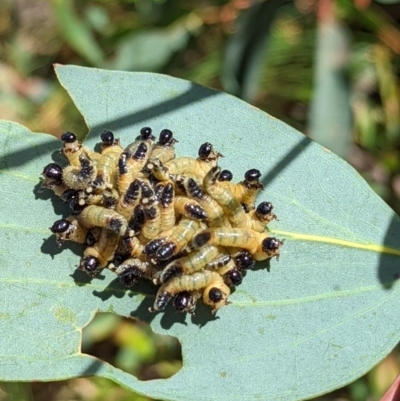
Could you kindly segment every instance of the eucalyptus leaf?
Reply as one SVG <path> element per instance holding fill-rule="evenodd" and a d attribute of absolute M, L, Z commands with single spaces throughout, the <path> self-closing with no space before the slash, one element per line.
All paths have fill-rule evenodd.
<path fill-rule="evenodd" d="M 126 292 L 108 271 L 92 281 L 75 271 L 82 248 L 71 246 L 59 250 L 47 227 L 69 211 L 47 192 L 38 193 L 38 177 L 46 163 L 59 158 L 60 143 L 51 136 L 32 133 L 18 124 L 3 121 L 0 126 L 2 206 L 0 212 L 2 235 L 0 281 L 2 300 L 0 312 L 0 381 L 58 380 L 79 376 L 95 375 L 107 378 L 148 396 L 168 400 L 298 400 L 313 397 L 347 384 L 367 371 L 390 352 L 399 340 L 400 319 L 398 278 L 400 273 L 399 219 L 347 163 L 286 125 L 261 111 L 231 96 L 181 80 L 157 74 L 116 72 L 70 66 L 57 66 L 58 78 L 84 116 L 90 130 L 85 146 L 94 146 L 102 129 L 112 129 L 125 145 L 134 139 L 142 126 L 150 126 L 157 132 L 168 126 L 180 142 L 176 144 L 177 154 L 196 156 L 199 144 L 209 141 L 225 156 L 220 165 L 233 171 L 236 180 L 241 180 L 244 172 L 253 167 L 262 170 L 265 189 L 258 199 L 271 201 L 280 220 L 270 223 L 271 234 L 286 239 L 279 262 L 259 263 L 230 297 L 232 304 L 222 308 L 215 317 L 201 304 L 194 317 L 174 313 L 172 309 L 153 315 L 146 310 L 154 299 L 152 286 L 142 286 Z M 177 336 L 182 345 L 183 368 L 169 379 L 144 382 L 102 361 L 80 352 L 81 331 L 97 311 L 107 311 L 148 321 L 155 332 Z"/>

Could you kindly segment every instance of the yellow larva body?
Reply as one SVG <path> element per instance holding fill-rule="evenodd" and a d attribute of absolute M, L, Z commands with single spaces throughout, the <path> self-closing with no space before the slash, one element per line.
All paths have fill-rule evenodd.
<path fill-rule="evenodd" d="M 85 151 L 79 158 L 79 167 L 72 165 L 65 167 L 62 174 L 63 182 L 70 188 L 77 190 L 82 190 L 88 188 L 89 184 L 95 179 L 97 172 L 95 164 Z"/>
<path fill-rule="evenodd" d="M 83 206 L 86 205 L 99 205 L 102 203 L 103 199 L 103 195 L 101 194 L 88 193 L 84 191 L 79 191 L 78 200 L 79 198 L 79 205 Z"/>
<path fill-rule="evenodd" d="M 116 273 L 120 280 L 126 287 L 130 287 L 136 284 L 140 278 L 151 280 L 158 271 L 156 267 L 150 263 L 146 261 L 141 260 L 137 258 L 129 258 L 117 267 L 109 266 L 110 270 Z"/>
<path fill-rule="evenodd" d="M 104 147 L 102 151 L 101 156 L 97 164 L 97 174 L 96 181 L 99 181 L 99 187 L 104 188 L 108 187 L 113 188 L 117 188 L 118 164 L 120 156 L 124 149 L 118 144 Z"/>
<path fill-rule="evenodd" d="M 168 170 L 169 174 L 182 174 L 180 175 L 194 174 L 199 176 L 204 177 L 211 168 L 217 165 L 218 158 L 223 156 L 214 149 L 210 143 L 205 143 L 199 147 L 199 157 L 195 159 L 188 157 L 183 157 L 172 160 L 165 164 L 165 168 Z"/>
<path fill-rule="evenodd" d="M 62 152 L 68 160 L 70 165 L 76 167 L 80 167 L 79 159 L 82 155 L 86 153 L 86 155 L 90 157 L 95 162 L 100 159 L 101 155 L 98 153 L 94 152 L 87 148 L 82 146 L 80 141 L 76 140 L 75 142 L 71 143 L 64 143 L 62 150 Z"/>
<path fill-rule="evenodd" d="M 193 252 L 186 256 L 184 256 L 171 262 L 162 270 L 157 280 L 154 280 L 154 284 L 159 284 L 163 283 L 167 281 L 172 277 L 184 274 L 191 274 L 195 272 L 203 269 L 206 265 L 217 257 L 220 253 L 220 249 L 216 247 L 211 245 L 212 246 L 207 246 Z"/>
<path fill-rule="evenodd" d="M 245 218 L 238 227 L 249 228 L 257 232 L 261 233 L 265 231 L 267 224 L 268 223 L 258 220 L 254 212 L 254 209 L 247 214 L 245 214 Z"/>
<path fill-rule="evenodd" d="M 135 153 L 131 154 L 125 150 L 120 156 L 118 166 L 118 190 L 121 196 L 125 194 L 131 182 L 133 181 L 141 175 L 141 171 L 146 164 L 149 156 L 149 150 L 146 144 L 142 142 L 139 145 Z"/>
<path fill-rule="evenodd" d="M 119 236 L 113 231 L 107 229 L 103 229 L 100 236 L 99 241 L 92 246 L 86 248 L 83 255 L 79 268 L 84 271 L 90 275 L 94 275 L 98 273 L 99 270 L 105 267 L 113 258 L 119 242 Z M 90 258 L 95 258 L 98 262 L 97 266 L 95 271 L 91 272 L 88 271 L 84 264 L 85 259 Z"/>
<path fill-rule="evenodd" d="M 151 161 L 157 159 L 163 163 L 167 162 L 170 160 L 175 158 L 175 153 L 174 144 L 178 141 L 173 137 L 173 133 L 167 129 L 163 129 L 160 133 L 159 140 L 152 150 L 149 160 Z"/>
<path fill-rule="evenodd" d="M 178 174 L 182 175 L 193 174 L 202 177 L 213 167 L 216 165 L 217 161 L 215 160 L 209 162 L 198 159 L 194 159 L 189 157 L 180 157 L 170 161 L 165 164 L 165 168 L 168 170 L 169 174 Z"/>
<path fill-rule="evenodd" d="M 191 219 L 198 220 L 204 220 L 208 218 L 208 216 L 204 210 L 197 201 L 185 196 L 175 196 L 173 204 L 176 215 L 181 215 Z"/>
<path fill-rule="evenodd" d="M 70 216 L 66 219 L 71 222 L 72 226 L 72 228 L 69 233 L 65 235 L 65 239 L 82 244 L 86 243 L 86 239 L 88 232 L 88 230 L 81 225 L 78 220 L 75 216 Z"/>
<path fill-rule="evenodd" d="M 151 153 L 154 146 L 154 143 L 155 137 L 152 135 L 146 139 L 143 139 L 143 137 L 140 139 L 136 140 L 127 146 L 125 147 L 124 152 L 131 153 L 129 154 L 134 154 L 138 149 L 141 144 L 145 144 L 147 149 L 148 149 L 148 155 L 149 157 Z"/>
<path fill-rule="evenodd" d="M 51 183 L 53 184 L 48 184 L 45 186 L 44 187 L 52 190 L 55 195 L 59 197 L 63 196 L 62 195 L 69 187 L 63 183 L 58 185 L 55 183 Z"/>
<path fill-rule="evenodd" d="M 142 204 L 144 212 L 145 219 L 144 224 L 142 228 L 141 234 L 141 238 L 145 238 L 147 240 L 151 240 L 157 237 L 160 232 L 161 222 L 161 217 L 160 206 L 157 198 L 153 197 L 151 198 L 146 198 L 142 199 Z"/>
<path fill-rule="evenodd" d="M 173 228 L 176 222 L 174 202 L 175 193 L 173 185 L 170 181 L 164 186 L 162 188 L 159 204 L 160 206 L 160 232 L 164 232 L 169 230 Z"/>
<path fill-rule="evenodd" d="M 226 253 L 222 253 L 216 257 L 212 260 L 206 264 L 205 268 L 209 270 L 217 270 L 224 267 L 225 266 L 231 262 L 232 258 L 230 254 Z M 222 250 L 224 248 L 218 247 Z M 223 251 L 226 252 L 226 250 Z"/>
<path fill-rule="evenodd" d="M 245 212 L 241 204 L 228 187 L 220 186 L 221 182 L 217 181 L 218 176 L 221 170 L 217 165 L 209 171 L 204 178 L 203 182 L 204 188 L 209 195 L 222 207 L 225 214 L 228 218 L 233 227 L 246 227 L 249 223 Z"/>
<path fill-rule="evenodd" d="M 169 300 L 178 293 L 184 291 L 190 291 L 188 292 L 204 289 L 203 296 L 203 302 L 206 304 L 211 306 L 213 311 L 214 312 L 221 307 L 227 304 L 227 299 L 230 293 L 230 289 L 224 282 L 222 278 L 218 273 L 212 271 L 205 270 L 189 275 L 185 275 L 173 278 L 159 288 L 153 307 L 149 309 L 152 311 L 156 311 L 164 309 Z M 220 293 L 217 301 L 213 295 L 216 289 Z"/>
<path fill-rule="evenodd" d="M 257 261 L 265 260 L 274 256 L 279 256 L 279 252 L 282 242 L 272 237 L 267 233 L 260 233 L 248 228 L 239 228 L 219 227 L 217 228 L 211 228 L 204 230 L 196 235 L 189 246 L 188 249 L 197 249 L 207 244 L 210 245 L 229 247 L 245 249 L 249 251 Z M 268 249 L 267 246 L 271 246 L 272 249 Z"/>
<path fill-rule="evenodd" d="M 132 216 L 134 210 L 136 206 L 140 203 L 141 197 L 141 188 L 139 180 L 134 180 L 128 187 L 126 192 L 120 197 L 115 210 L 123 216 L 129 221 Z"/>
<path fill-rule="evenodd" d="M 125 247 L 131 256 L 137 258 L 144 259 L 144 253 L 145 243 L 144 243 L 137 237 L 132 236 L 130 237 L 126 237 L 123 239 Z"/>
<path fill-rule="evenodd" d="M 78 216 L 78 220 L 85 225 L 94 227 L 95 226 L 111 230 L 122 236 L 126 233 L 128 226 L 127 220 L 122 216 L 118 213 L 113 210 L 104 208 L 105 207 L 94 205 L 90 205 L 85 208 L 82 211 Z"/>
<path fill-rule="evenodd" d="M 157 159 L 162 163 L 166 163 L 175 158 L 175 155 L 174 142 L 171 144 L 167 144 L 163 145 L 159 143 L 156 144 L 152 150 L 151 154 L 149 158 L 149 162 L 151 162 Z"/>
<path fill-rule="evenodd" d="M 56 241 L 59 247 L 64 241 L 72 241 L 77 243 L 84 244 L 86 241 L 88 230 L 87 228 L 82 226 L 79 222 L 75 216 L 69 216 L 67 219 L 57 220 L 50 229 L 56 236 Z"/>
<path fill-rule="evenodd" d="M 198 230 L 199 226 L 198 222 L 188 219 L 181 219 L 179 223 L 172 229 L 169 232 L 161 234 L 164 239 L 165 237 L 165 243 L 159 247 L 157 251 L 155 256 L 156 260 L 166 260 L 180 252 L 192 238 Z"/>
<path fill-rule="evenodd" d="M 188 197 L 194 199 L 204 210 L 208 217 L 207 220 L 210 226 L 211 227 L 215 227 L 230 226 L 229 221 L 222 208 L 217 201 L 204 192 L 196 183 L 193 179 L 189 178 L 182 183 L 185 189 Z"/>
<path fill-rule="evenodd" d="M 248 211 L 255 209 L 255 201 L 258 194 L 263 188 L 263 185 L 256 179 L 250 181 L 245 179 L 245 180 L 235 184 L 231 182 L 227 181 L 220 182 L 221 187 L 229 189 L 238 201 L 245 206 Z"/>

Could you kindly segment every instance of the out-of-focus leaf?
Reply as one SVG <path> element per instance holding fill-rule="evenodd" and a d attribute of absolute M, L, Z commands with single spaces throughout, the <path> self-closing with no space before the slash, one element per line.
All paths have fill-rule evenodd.
<path fill-rule="evenodd" d="M 94 317 L 94 318 L 87 327 L 84 328 L 82 335 L 82 349 L 87 350 L 94 343 L 104 340 L 109 337 L 122 318 L 111 313 L 100 313 Z"/>
<path fill-rule="evenodd" d="M 354 48 L 351 55 L 349 70 L 351 75 L 352 84 L 351 103 L 354 119 L 354 124 L 357 134 L 357 141 L 362 147 L 372 150 L 376 150 L 378 143 L 378 136 L 380 117 L 381 112 L 379 111 L 380 107 L 373 103 L 370 95 L 378 90 L 378 79 L 376 69 L 373 61 L 371 45 L 363 43 Z"/>
<path fill-rule="evenodd" d="M 356 19 L 358 24 L 362 25 L 379 37 L 379 39 L 387 45 L 391 49 L 398 54 L 400 53 L 400 32 L 399 27 L 388 14 L 383 11 L 381 7 L 372 3 L 368 8 L 360 9 L 356 7 L 355 2 L 346 0 L 338 0 L 337 2 L 348 17 Z"/>
<path fill-rule="evenodd" d="M 351 383 L 348 386 L 350 394 L 350 397 L 349 397 L 351 401 L 364 401 L 368 398 L 369 392 L 368 386 L 365 379 L 361 378 Z"/>
<path fill-rule="evenodd" d="M 122 41 L 117 48 L 115 60 L 111 64 L 112 69 L 139 71 L 156 71 L 160 69 L 170 60 L 174 53 L 185 48 L 192 34 L 198 30 L 201 25 L 201 20 L 194 14 L 191 14 L 179 20 L 169 27 L 165 28 L 142 30 L 129 36 Z"/>
<path fill-rule="evenodd" d="M 208 54 L 204 56 L 200 62 L 192 68 L 188 68 L 187 70 L 183 71 L 183 78 L 189 80 L 194 81 L 200 84 L 205 85 L 209 84 L 215 78 L 219 77 L 221 69 L 221 61 L 222 57 L 221 55 L 221 51 L 213 51 Z"/>
<path fill-rule="evenodd" d="M 376 117 L 373 109 L 366 98 L 362 99 L 354 99 L 353 104 L 353 108 L 354 114 L 356 121 L 356 126 L 359 131 L 359 141 L 361 145 L 368 149 L 372 149 L 376 148 L 377 142 L 377 132 L 378 134 L 377 126 Z"/>
<path fill-rule="evenodd" d="M 30 383 L 22 383 L 16 382 L 14 383 L 10 382 L 6 382 L 1 384 L 4 391 L 7 395 L 5 399 L 8 401 L 34 401 L 34 398 L 32 392 Z"/>
<path fill-rule="evenodd" d="M 375 2 L 382 4 L 396 4 L 400 3 L 400 0 L 375 0 Z"/>
<path fill-rule="evenodd" d="M 374 46 L 374 57 L 380 89 L 380 93 L 384 109 L 386 134 L 390 143 L 397 142 L 400 136 L 400 98 L 398 88 L 399 88 L 399 84 L 391 64 L 391 58 L 389 50 L 383 46 Z"/>
<path fill-rule="evenodd" d="M 263 67 L 262 60 L 266 61 L 265 54 L 267 41 L 271 26 L 280 8 L 293 2 L 287 0 L 267 0 L 269 1 L 254 2 L 250 8 L 242 12 L 238 18 L 237 23 L 236 31 L 231 37 L 226 46 L 226 51 L 223 64 L 222 83 L 225 90 L 245 100 L 249 101 L 253 100 L 258 91 L 260 77 L 260 73 Z"/>
<path fill-rule="evenodd" d="M 395 380 L 387 391 L 381 399 L 380 401 L 395 401 L 399 400 L 400 396 L 400 374 Z"/>
<path fill-rule="evenodd" d="M 102 34 L 110 27 L 110 22 L 111 22 L 106 9 L 100 6 L 95 5 L 91 4 L 93 5 L 89 5 L 85 13 L 85 17 L 94 29 L 98 32 Z"/>
<path fill-rule="evenodd" d="M 125 346 L 130 349 L 142 360 L 147 360 L 153 357 L 156 351 L 154 341 L 150 338 L 148 334 L 139 327 L 129 323 L 120 325 L 119 329 L 115 334 L 115 339 L 116 343 L 121 346 Z"/>
<path fill-rule="evenodd" d="M 398 355 L 396 352 L 392 352 L 392 353 L 371 370 L 368 374 L 368 380 L 370 384 L 370 395 L 374 396 L 378 400 L 387 390 L 395 380 L 399 374 L 400 370 L 400 364 L 398 360 Z"/>
<path fill-rule="evenodd" d="M 73 2 L 70 0 L 52 0 L 56 17 L 58 22 L 59 27 L 65 39 L 72 48 L 82 57 L 87 61 L 94 66 L 101 66 L 104 60 L 104 56 L 100 47 L 97 43 L 91 31 L 85 23 L 78 17 L 73 8 Z"/>
<path fill-rule="evenodd" d="M 333 18 L 320 21 L 318 32 L 318 37 L 316 54 L 315 87 L 310 112 L 308 132 L 310 137 L 319 143 L 342 157 L 346 157 L 351 140 L 352 128 L 352 118 L 350 104 L 350 91 L 345 72 L 347 66 L 349 50 L 349 43 L 347 35 L 343 27 Z"/>
<path fill-rule="evenodd" d="M 48 228 L 65 210 L 56 199 L 36 199 L 33 190 L 43 166 L 59 154 L 60 142 L 51 137 L 31 133 L 20 125 L 3 122 L 0 127 L 1 151 L 1 187 L 4 194 L 0 215 L 2 235 L 1 248 L 0 291 L 2 298 L 0 313 L 0 380 L 54 380 L 77 376 L 94 375 L 105 377 L 143 394 L 166 400 L 249 400 L 288 401 L 306 399 L 342 386 L 362 375 L 386 355 L 399 342 L 400 324 L 399 296 L 400 220 L 349 165 L 335 155 L 276 119 L 234 97 L 187 82 L 158 74 L 113 72 L 69 66 L 57 68 L 58 77 L 84 115 L 91 130 L 85 145 L 91 147 L 99 141 L 99 133 L 105 128 L 113 130 L 123 145 L 131 142 L 142 126 L 151 126 L 157 133 L 168 126 L 179 141 L 176 147 L 178 155 L 196 156 L 199 144 L 210 141 L 224 156 L 220 167 L 230 169 L 238 181 L 249 167 L 262 170 L 265 189 L 257 201 L 271 200 L 279 219 L 270 225 L 271 234 L 286 239 L 279 262 L 259 263 L 230 297 L 231 304 L 212 316 L 208 308 L 200 304 L 194 317 L 178 315 L 171 310 L 153 315 L 146 310 L 153 301 L 154 288 L 148 284 L 126 291 L 109 270 L 91 281 L 74 271 L 81 249 L 74 247 L 61 251 L 50 236 Z M 183 368 L 168 380 L 141 381 L 105 362 L 80 352 L 80 331 L 99 309 L 149 321 L 154 331 L 178 337 L 182 346 Z"/>

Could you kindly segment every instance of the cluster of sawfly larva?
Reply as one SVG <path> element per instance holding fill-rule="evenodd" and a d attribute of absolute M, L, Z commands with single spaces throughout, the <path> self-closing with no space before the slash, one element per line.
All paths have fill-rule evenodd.
<path fill-rule="evenodd" d="M 43 171 L 42 188 L 49 188 L 73 209 L 70 217 L 56 221 L 50 229 L 55 234 L 58 245 L 67 240 L 87 245 L 78 268 L 93 277 L 106 267 L 115 273 L 126 287 L 134 286 L 142 277 L 159 286 L 151 312 L 162 311 L 172 299 L 176 311 L 193 313 L 199 299 L 211 307 L 213 313 L 228 302 L 231 288 L 240 284 L 246 271 L 254 266 L 255 262 L 279 256 L 282 241 L 266 233 L 266 225 L 276 217 L 269 201 L 255 205 L 256 196 L 262 188 L 260 171 L 252 169 L 245 173 L 244 180 L 236 184 L 232 182 L 232 173 L 217 166 L 220 155 L 209 142 L 200 145 L 197 159 L 189 157 L 175 158 L 175 140 L 171 131 L 167 129 L 162 130 L 157 143 L 150 127 L 140 129 L 140 137 L 124 149 L 111 131 L 101 133 L 100 154 L 81 145 L 73 133 L 67 132 L 62 135 L 63 146 L 62 151 L 70 164 L 64 168 L 55 163 L 48 164 Z"/>

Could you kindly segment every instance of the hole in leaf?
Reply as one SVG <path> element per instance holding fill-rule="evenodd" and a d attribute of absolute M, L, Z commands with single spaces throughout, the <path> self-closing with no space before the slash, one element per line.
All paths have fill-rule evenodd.
<path fill-rule="evenodd" d="M 140 395 L 117 384 L 108 379 L 100 377 L 86 377 L 54 382 L 37 382 L 26 384 L 31 386 L 34 401 L 103 401 L 107 400 L 130 401 L 155 401 L 153 399 Z M 0 401 L 4 401 L 6 399 L 1 397 L 3 395 L 0 388 Z"/>
<path fill-rule="evenodd" d="M 135 376 L 140 380 L 150 380 L 170 377 L 179 371 L 182 366 L 182 353 L 181 346 L 177 338 L 172 336 L 155 334 L 148 323 L 118 316 L 112 313 L 99 313 L 94 318 L 83 330 L 81 352 L 97 357 L 122 370 Z"/>

